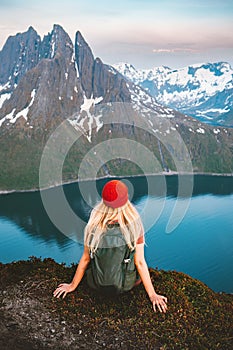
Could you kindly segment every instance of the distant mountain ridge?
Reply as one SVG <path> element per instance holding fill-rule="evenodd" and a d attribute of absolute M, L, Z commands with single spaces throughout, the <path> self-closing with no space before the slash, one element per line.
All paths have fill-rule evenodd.
<path fill-rule="evenodd" d="M 49 137 L 64 120 L 70 132 L 82 132 L 80 142 L 71 149 L 63 168 L 65 180 L 77 180 L 80 163 L 90 149 L 106 140 L 117 138 L 130 139 L 141 145 L 142 144 L 152 152 L 158 160 L 158 169 L 152 169 L 150 173 L 157 173 L 159 169 L 168 172 L 177 170 L 173 159 L 177 152 L 174 141 L 178 137 L 177 145 L 179 149 L 179 140 L 185 143 L 189 151 L 194 172 L 233 173 L 233 129 L 225 127 L 216 127 L 204 124 L 199 121 L 163 104 L 149 92 L 145 81 L 155 87 L 154 76 L 165 77 L 171 72 L 168 66 L 149 72 L 131 74 L 131 78 L 127 77 L 111 66 L 103 63 L 101 59 L 94 56 L 90 47 L 78 30 L 73 42 L 61 26 L 56 24 L 50 33 L 41 38 L 31 26 L 25 33 L 19 33 L 8 38 L 0 53 L 0 189 L 25 189 L 38 188 L 38 172 L 42 153 Z M 141 170 L 131 162 L 124 159 L 116 159 L 102 167 L 99 171 L 98 176 L 141 174 Z M 135 118 L 131 123 L 120 126 L 111 119 L 115 105 L 124 105 L 123 116 L 127 122 L 128 108 Z M 150 132 L 146 132 L 135 126 L 144 124 Z M 179 160 L 185 164 L 186 160 L 182 153 Z M 175 93 L 170 81 L 171 93 Z M 102 111 L 107 113 L 103 119 Z M 177 83 L 177 94 L 180 88 Z M 148 166 L 153 163 L 149 159 Z M 100 154 L 100 163 L 103 161 Z M 87 178 L 90 176 L 87 169 Z M 161 81 L 161 92 L 163 86 Z"/>
<path fill-rule="evenodd" d="M 177 110 L 183 113 L 191 116 L 209 124 L 227 126 L 233 127 L 233 70 L 229 63 L 225 62 L 218 62 L 214 63 L 196 64 L 187 67 L 173 70 L 165 66 L 144 70 L 137 70 L 131 64 L 125 63 L 120 63 L 113 66 L 125 77 L 136 84 L 138 84 L 151 94 L 161 104 Z"/>

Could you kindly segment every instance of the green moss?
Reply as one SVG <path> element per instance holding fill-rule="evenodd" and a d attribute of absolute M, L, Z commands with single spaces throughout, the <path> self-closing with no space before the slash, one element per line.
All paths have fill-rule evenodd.
<path fill-rule="evenodd" d="M 87 286 L 85 278 L 75 292 L 68 294 L 64 300 L 53 298 L 52 292 L 60 282 L 69 282 L 75 272 L 76 266 L 67 267 L 63 264 L 58 264 L 51 259 L 41 260 L 33 257 L 29 261 L 21 261 L 10 264 L 0 264 L 0 275 L 1 289 L 20 284 L 22 279 L 27 286 L 26 292 L 34 297 L 38 297 L 49 312 L 59 316 L 76 326 L 80 328 L 80 321 L 85 329 L 87 344 L 93 338 L 93 334 L 104 342 L 106 348 L 116 348 L 116 338 L 123 343 L 125 349 L 222 349 L 232 349 L 233 295 L 215 293 L 204 284 L 185 274 L 172 271 L 167 271 L 150 270 L 152 280 L 157 292 L 167 296 L 169 308 L 167 314 L 154 313 L 142 284 L 131 291 L 116 298 L 107 298 L 95 293 Z"/>

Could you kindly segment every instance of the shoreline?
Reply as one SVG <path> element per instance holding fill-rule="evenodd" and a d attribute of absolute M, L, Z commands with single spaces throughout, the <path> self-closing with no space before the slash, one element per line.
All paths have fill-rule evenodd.
<path fill-rule="evenodd" d="M 204 176 L 233 177 L 233 173 L 203 173 L 199 172 L 195 173 L 188 173 L 182 172 L 184 173 L 179 173 L 174 171 L 170 171 L 168 172 L 155 173 L 141 174 L 131 175 L 123 176 L 125 175 L 120 176 L 108 175 L 96 178 L 92 178 L 80 179 L 66 181 L 61 184 L 53 184 L 53 185 L 41 188 L 34 188 L 26 190 L 17 190 L 13 189 L 9 190 L 1 190 L 0 188 L 0 195 L 15 193 L 28 193 L 32 192 L 43 191 L 55 188 L 61 186 L 73 184 L 81 182 L 95 181 L 114 178 L 121 178 L 119 179 L 137 177 L 158 176 L 180 176 L 178 175 L 184 176 L 191 175 L 196 176 L 196 175 L 200 176 Z"/>

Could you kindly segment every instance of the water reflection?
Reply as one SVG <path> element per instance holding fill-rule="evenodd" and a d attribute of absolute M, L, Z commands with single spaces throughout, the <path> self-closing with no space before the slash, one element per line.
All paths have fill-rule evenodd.
<path fill-rule="evenodd" d="M 233 193 L 233 177 L 231 176 L 219 176 L 199 175 L 195 175 L 194 178 L 194 183 L 193 196 L 205 194 L 222 195 L 229 195 Z"/>
<path fill-rule="evenodd" d="M 146 234 L 146 257 L 150 266 L 186 272 L 192 276 L 202 280 L 215 290 L 233 292 L 232 260 L 233 254 L 233 219 L 232 215 L 233 193 L 233 177 L 203 176 L 194 176 L 194 185 L 192 199 L 185 218 L 172 234 L 165 234 L 167 222 L 177 200 L 178 176 L 166 176 L 166 184 L 164 188 L 164 177 L 160 176 L 151 177 L 149 196 L 147 179 L 143 177 L 128 178 L 129 196 L 141 214 L 145 227 L 151 227 Z M 50 220 L 42 204 L 40 193 L 36 192 L 0 194 L 0 261 L 5 262 L 22 259 L 26 259 L 31 255 L 53 257 L 56 261 L 69 263 L 78 261 L 82 252 L 82 245 L 76 243 L 58 230 Z M 82 190 L 86 193 L 85 200 L 81 194 L 78 182 L 64 186 L 64 192 L 70 206 L 76 215 L 82 219 L 82 224 L 74 228 L 74 223 L 68 221 L 62 212 L 59 203 L 55 201 L 54 208 L 61 216 L 69 230 L 79 237 L 79 242 L 82 243 L 84 226 L 88 219 L 91 209 L 99 200 L 102 189 L 107 180 L 96 181 L 96 190 L 93 192 L 93 182 L 82 183 Z M 179 201 L 186 201 L 185 190 Z M 56 193 L 57 188 L 48 190 Z M 148 203 L 145 211 L 145 203 Z M 187 178 L 186 185 L 190 179 Z"/>
<path fill-rule="evenodd" d="M 46 214 L 42 205 L 39 192 L 30 192 L 26 193 L 12 193 L 5 195 L 0 196 L 0 215 L 16 224 L 20 228 L 24 230 L 28 235 L 34 238 L 42 238 L 45 242 L 56 241 L 59 246 L 65 245 L 68 238 L 59 232 L 56 228 L 51 222 Z"/>
<path fill-rule="evenodd" d="M 60 246 L 67 244 L 69 239 L 56 228 L 49 218 L 44 209 L 40 196 L 40 192 L 11 193 L 0 195 L 0 217 L 10 220 L 25 231 L 28 235 L 42 239 L 47 242 L 55 241 Z M 90 181 L 81 184 L 87 194 L 87 201 L 84 200 L 80 192 L 78 183 L 63 185 L 65 195 L 70 206 L 74 212 L 83 220 L 83 224 L 78 227 L 70 227 L 70 230 L 80 237 L 82 237 L 84 228 L 89 216 L 92 207 L 99 201 L 102 188 L 108 180 L 105 179 L 96 181 L 97 195 L 89 190 L 92 186 Z M 193 196 L 210 193 L 217 195 L 225 195 L 233 193 L 233 181 L 232 177 L 210 176 L 195 175 L 194 180 Z M 164 188 L 164 176 L 153 176 L 149 178 L 152 185 L 150 188 L 150 196 L 162 200 L 171 197 L 176 197 L 178 189 L 178 176 L 166 176 L 166 188 Z M 147 197 L 148 193 L 148 183 L 146 177 L 135 177 L 126 179 L 133 185 L 129 186 L 129 197 L 135 203 L 140 202 L 143 197 Z M 59 203 L 54 203 L 55 209 L 59 211 Z M 58 189 L 54 188 L 47 191 L 55 191 Z M 66 221 L 66 225 L 72 225 Z"/>

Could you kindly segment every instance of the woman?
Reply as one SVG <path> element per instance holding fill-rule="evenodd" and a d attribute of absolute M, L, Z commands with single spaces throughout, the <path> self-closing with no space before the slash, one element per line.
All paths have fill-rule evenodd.
<path fill-rule="evenodd" d="M 144 256 L 144 232 L 142 223 L 139 214 L 132 204 L 128 199 L 128 188 L 124 183 L 118 180 L 112 180 L 105 184 L 102 193 L 102 201 L 93 209 L 84 234 L 84 251 L 71 284 L 63 283 L 58 286 L 54 292 L 53 295 L 58 298 L 62 295 L 63 299 L 68 293 L 72 292 L 77 288 L 85 273 L 93 255 L 98 249 L 101 240 L 108 231 L 110 226 L 117 224 L 129 249 L 134 252 L 134 263 L 140 278 L 139 280 L 135 281 L 135 285 L 140 284 L 141 280 L 153 306 L 155 312 L 157 307 L 160 312 L 166 312 L 167 308 L 167 298 L 156 293 L 152 284 L 148 268 Z"/>

